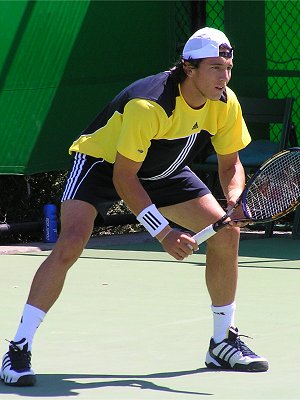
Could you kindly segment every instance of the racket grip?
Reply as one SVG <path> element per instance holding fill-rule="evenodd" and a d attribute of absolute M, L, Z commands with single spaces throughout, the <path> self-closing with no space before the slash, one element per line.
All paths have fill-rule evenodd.
<path fill-rule="evenodd" d="M 205 228 L 201 231 L 195 234 L 193 237 L 197 243 L 198 245 L 204 242 L 215 234 L 216 234 L 216 230 L 215 230 L 213 225 L 209 225 L 209 226 Z"/>

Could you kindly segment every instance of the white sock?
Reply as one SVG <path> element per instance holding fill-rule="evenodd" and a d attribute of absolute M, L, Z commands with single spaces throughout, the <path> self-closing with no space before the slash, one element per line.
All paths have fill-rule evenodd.
<path fill-rule="evenodd" d="M 226 338 L 228 334 L 228 330 L 231 326 L 235 327 L 234 319 L 236 306 L 234 301 L 232 304 L 224 306 L 219 307 L 211 306 L 211 309 L 213 313 L 214 329 L 213 338 L 215 343 L 219 343 Z"/>
<path fill-rule="evenodd" d="M 27 340 L 22 343 L 21 342 L 19 347 L 23 348 L 23 345 L 27 342 L 28 344 L 28 350 L 30 351 L 32 347 L 32 343 L 34 335 L 37 329 L 43 320 L 46 314 L 45 312 L 33 306 L 26 304 L 24 308 L 22 317 L 17 331 L 15 337 L 13 341 L 16 342 L 20 342 L 24 338 Z"/>

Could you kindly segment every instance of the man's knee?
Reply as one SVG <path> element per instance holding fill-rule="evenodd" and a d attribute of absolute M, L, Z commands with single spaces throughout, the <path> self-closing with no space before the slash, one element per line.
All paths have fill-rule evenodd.
<path fill-rule="evenodd" d="M 208 240 L 207 243 L 207 248 L 211 250 L 218 251 L 226 252 L 229 251 L 234 251 L 238 248 L 240 235 L 240 229 L 238 228 L 224 228 L 215 235 Z"/>
<path fill-rule="evenodd" d="M 83 231 L 74 229 L 66 232 L 62 232 L 55 247 L 54 248 L 52 254 L 57 258 L 57 262 L 62 265 L 71 266 L 80 256 L 85 247 L 90 235 Z"/>
<path fill-rule="evenodd" d="M 92 233 L 94 224 L 94 220 L 97 214 L 97 213 L 94 207 L 88 203 L 81 201 L 73 200 L 69 200 L 62 203 L 61 216 L 61 231 L 56 245 L 53 251 L 53 256 L 57 257 L 59 263 L 63 265 L 71 265 L 79 258 L 89 239 Z"/>

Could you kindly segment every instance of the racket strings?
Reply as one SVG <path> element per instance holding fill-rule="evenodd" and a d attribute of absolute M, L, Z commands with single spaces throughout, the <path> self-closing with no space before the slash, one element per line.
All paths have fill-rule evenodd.
<path fill-rule="evenodd" d="M 300 152 L 290 152 L 278 158 L 275 162 L 271 162 L 265 166 L 253 181 L 248 190 L 246 198 L 247 208 L 250 217 L 254 220 L 262 220 L 276 217 L 286 213 L 286 211 L 296 206 L 299 201 L 300 195 Z"/>

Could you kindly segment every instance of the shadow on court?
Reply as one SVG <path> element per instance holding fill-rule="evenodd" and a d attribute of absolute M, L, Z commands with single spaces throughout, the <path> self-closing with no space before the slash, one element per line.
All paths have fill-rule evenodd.
<path fill-rule="evenodd" d="M 241 233 L 240 249 L 239 256 L 256 256 L 259 258 L 264 258 L 294 260 L 299 260 L 300 256 L 300 241 L 291 238 L 291 235 L 279 234 L 274 233 L 273 238 L 265 239 L 262 235 L 252 234 L 245 234 Z M 117 240 L 107 241 L 99 239 L 92 239 L 88 244 L 87 249 L 127 250 L 132 251 L 143 252 L 145 251 L 149 253 L 154 252 L 164 252 L 163 248 L 156 240 L 149 237 L 149 235 L 141 233 L 140 236 L 143 240 L 130 242 L 130 238 L 123 243 L 117 242 Z M 205 244 L 200 244 L 198 253 L 205 254 Z"/>
<path fill-rule="evenodd" d="M 266 268 L 286 270 L 291 269 L 296 270 L 300 270 L 300 266 L 299 262 L 300 256 L 300 250 L 299 241 L 292 238 L 280 236 L 267 239 L 262 238 L 249 240 L 241 240 L 239 254 L 239 268 L 251 268 L 262 269 Z M 166 253 L 160 244 L 155 240 L 146 236 L 142 236 L 142 242 L 136 241 L 116 244 L 115 238 L 110 241 L 101 240 L 101 238 L 95 238 L 90 240 L 85 251 L 80 258 L 84 260 L 96 260 L 100 262 L 121 261 L 128 263 L 144 262 L 144 261 L 163 264 L 168 264 L 179 263 Z M 191 257 L 183 261 L 184 265 L 197 266 L 205 267 L 205 244 L 201 244 L 199 250 Z M 23 257 L 30 257 L 45 258 L 45 251 L 34 253 L 23 253 L 15 254 Z M 198 254 L 202 257 L 195 258 Z"/>
<path fill-rule="evenodd" d="M 37 376 L 38 380 L 38 385 L 34 387 L 21 388 L 13 387 L 9 387 L 0 383 L 0 394 L 15 394 L 19 396 L 30 397 L 66 397 L 76 395 L 76 392 L 88 389 L 92 389 L 111 388 L 115 387 L 119 388 L 124 387 L 157 392 L 158 391 L 176 394 L 207 396 L 214 395 L 211 393 L 204 393 L 185 390 L 177 390 L 165 385 L 158 384 L 150 381 L 150 379 L 160 379 L 177 377 L 187 375 L 206 373 L 211 372 L 204 368 L 200 368 L 195 370 L 174 372 L 157 373 L 141 375 L 126 375 L 76 374 L 42 374 Z"/>

